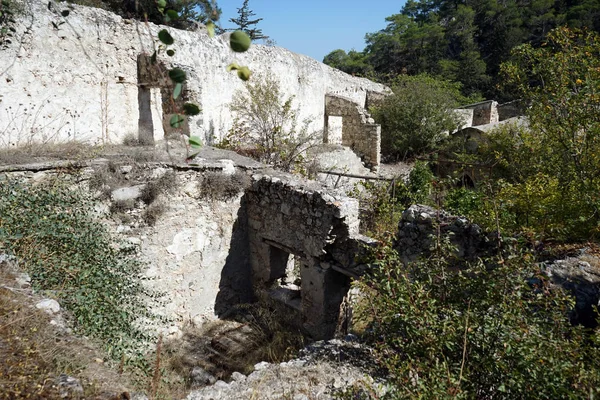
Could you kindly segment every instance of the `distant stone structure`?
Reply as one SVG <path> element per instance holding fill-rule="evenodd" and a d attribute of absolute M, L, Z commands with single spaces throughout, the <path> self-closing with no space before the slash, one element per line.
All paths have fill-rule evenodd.
<path fill-rule="evenodd" d="M 359 156 L 366 166 L 377 172 L 380 162 L 381 138 L 381 126 L 374 121 L 365 109 L 350 99 L 339 95 L 327 94 L 325 98 L 324 143 L 329 143 L 341 144 L 351 149 Z M 341 135 L 336 135 L 338 142 L 330 135 L 329 125 L 332 117 L 341 117 Z M 337 125 L 339 128 L 339 121 Z"/>

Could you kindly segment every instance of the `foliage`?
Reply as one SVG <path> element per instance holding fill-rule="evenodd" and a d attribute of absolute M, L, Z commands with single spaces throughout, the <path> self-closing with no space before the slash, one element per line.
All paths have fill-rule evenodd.
<path fill-rule="evenodd" d="M 67 0 L 71 3 L 100 8 L 113 12 L 125 18 L 132 18 L 144 21 L 146 20 L 158 24 L 166 24 L 181 29 L 189 29 L 194 27 L 198 23 L 206 24 L 209 21 L 217 21 L 221 14 L 221 10 L 214 1 L 208 0 L 165 0 L 161 1 L 151 0 L 128 0 L 124 1 L 116 0 Z M 172 10 L 175 14 L 171 13 L 167 14 L 167 10 Z M 165 20 L 166 14 L 170 16 Z"/>
<path fill-rule="evenodd" d="M 372 70 L 379 79 L 386 82 L 401 74 L 415 75 L 427 73 L 462 83 L 461 90 L 467 95 L 480 93 L 489 98 L 510 95 L 497 90 L 497 85 L 503 81 L 498 74 L 501 63 L 507 61 L 513 48 L 526 42 L 538 47 L 548 32 L 553 28 L 566 24 L 571 27 L 588 28 L 600 32 L 600 4 L 597 0 L 555 1 L 551 0 L 519 1 L 468 0 L 460 2 L 445 0 L 410 0 L 405 3 L 400 13 L 387 17 L 385 28 L 366 35 L 366 48 L 352 58 L 361 61 L 361 71 Z M 348 73 L 346 61 L 338 64 L 335 60 L 343 59 L 343 50 L 336 50 L 325 57 L 336 67 Z"/>
<path fill-rule="evenodd" d="M 324 57 L 323 63 L 347 73 L 356 76 L 368 77 L 373 77 L 373 67 L 368 62 L 366 55 L 363 53 L 355 50 L 351 50 L 347 53 L 343 49 L 338 49 L 331 52 Z"/>
<path fill-rule="evenodd" d="M 378 362 L 387 369 L 393 389 L 389 398 L 504 398 L 585 398 L 598 396 L 600 384 L 598 333 L 586 332 L 581 326 L 571 326 L 566 315 L 575 303 L 559 290 L 550 288 L 548 278 L 541 274 L 530 255 L 514 252 L 511 257 L 474 263 L 464 270 L 450 271 L 448 261 L 452 256 L 452 249 L 438 245 L 431 258 L 406 266 L 401 263 L 397 253 L 383 245 L 374 256 L 377 269 L 357 285 L 366 298 L 358 316 L 370 322 L 369 338 L 375 346 Z"/>
<path fill-rule="evenodd" d="M 201 110 L 196 104 L 190 103 L 184 103 L 180 110 L 176 109 L 169 122 L 171 127 L 177 129 L 183 127 L 185 122 L 185 116 L 194 116 L 200 114 Z M 173 103 L 181 94 L 183 85 L 187 79 L 187 74 L 181 68 L 172 68 L 167 73 L 171 81 L 171 96 Z M 154 53 L 150 59 L 153 64 L 157 64 L 157 58 L 159 53 L 164 52 L 169 56 L 174 56 L 174 50 L 168 47 L 174 43 L 174 39 L 165 28 L 158 33 L 158 39 L 162 43 Z M 210 37 L 214 37 L 217 22 L 220 16 L 220 11 L 217 6 L 216 1 L 202 0 L 203 6 L 210 11 L 207 18 L 206 23 L 207 30 Z M 230 42 L 230 48 L 237 52 L 246 52 L 250 46 L 251 41 L 246 33 L 239 31 L 232 35 Z M 181 17 L 180 12 L 172 8 L 172 5 L 165 0 L 157 0 L 156 5 L 159 13 L 163 16 L 163 20 L 167 22 Z M 192 160 L 198 153 L 202 145 L 201 139 L 196 136 L 190 136 L 187 141 L 186 152 L 186 161 Z M 230 71 L 238 68 L 238 76 L 245 81 L 249 79 L 250 75 L 250 70 L 246 67 L 240 67 L 232 64 L 226 69 Z"/>
<path fill-rule="evenodd" d="M 600 166 L 600 77 L 600 37 L 597 33 L 579 31 L 562 28 L 553 31 L 548 35 L 543 47 L 536 49 L 527 44 L 514 49 L 512 61 L 503 65 L 502 69 L 508 80 L 508 84 L 529 102 L 530 106 L 527 112 L 529 118 L 531 135 L 526 140 L 532 151 L 539 159 L 541 171 L 557 178 L 561 186 L 576 185 L 585 197 L 597 190 L 599 183 L 598 170 Z M 597 212 L 597 204 L 600 199 L 593 197 L 584 199 Z"/>
<path fill-rule="evenodd" d="M 453 110 L 457 105 L 456 99 L 461 97 L 456 87 L 447 82 L 436 79 L 427 75 L 420 75 L 415 77 L 407 76 L 401 76 L 396 79 L 392 87 L 394 94 L 385 98 L 381 105 L 371 110 L 374 118 L 382 127 L 382 155 L 399 159 L 404 159 L 429 152 L 436 149 L 449 132 L 456 130 L 459 125 L 460 120 Z"/>
<path fill-rule="evenodd" d="M 536 48 L 525 44 L 514 49 L 512 60 L 501 65 L 506 82 L 505 89 L 520 96 L 527 105 L 527 123 L 507 124 L 487 133 L 475 142 L 467 144 L 464 137 L 458 138 L 443 151 L 455 162 L 475 165 L 478 184 L 476 188 L 478 200 L 469 207 L 469 217 L 479 223 L 497 217 L 501 227 L 515 233 L 525 233 L 534 239 L 571 240 L 588 239 L 597 235 L 600 224 L 600 125 L 600 39 L 597 33 L 558 28 L 549 33 L 543 46 Z M 460 208 L 451 195 L 447 200 L 447 206 Z"/>
<path fill-rule="evenodd" d="M 237 171 L 232 174 L 226 174 L 222 172 L 214 171 L 210 171 L 203 174 L 198 184 L 201 199 L 225 201 L 230 200 L 238 196 L 251 185 L 251 179 L 245 172 Z"/>
<path fill-rule="evenodd" d="M 430 198 L 433 186 L 434 177 L 427 163 L 423 162 L 417 162 L 411 171 L 406 182 L 400 177 L 389 182 L 361 181 L 354 189 L 352 195 L 359 198 L 361 212 L 360 219 L 362 232 L 374 238 L 382 240 L 395 235 L 402 212 L 412 204 L 425 204 L 430 203 Z"/>
<path fill-rule="evenodd" d="M 21 8 L 18 3 L 14 0 L 2 0 L 0 3 L 0 45 L 7 44 L 11 44 L 11 39 L 16 31 L 14 25 L 16 21 L 15 16 L 21 12 Z"/>
<path fill-rule="evenodd" d="M 251 20 L 250 18 L 256 14 L 250 9 L 248 4 L 249 0 L 244 0 L 242 7 L 237 9 L 238 14 L 238 18 L 231 18 L 229 21 L 233 23 L 237 26 L 236 30 L 238 29 L 244 32 L 249 36 L 251 40 L 267 39 L 270 37 L 263 35 L 262 30 L 255 27 L 253 27 L 263 20 L 263 18 L 259 18 Z"/>
<path fill-rule="evenodd" d="M 156 295 L 144 289 L 141 282 L 141 263 L 136 261 L 136 248 L 117 243 L 111 237 L 104 224 L 96 219 L 92 200 L 84 194 L 58 179 L 52 182 L 34 185 L 10 180 L 0 181 L 0 241 L 5 249 L 17 257 L 31 276 L 34 288 L 57 298 L 60 302 L 73 316 L 77 329 L 80 333 L 100 339 L 109 354 L 116 359 L 135 361 L 141 356 L 144 342 L 151 339 L 148 331 L 139 325 L 142 318 L 150 321 L 154 318 L 148 310 L 146 300 Z"/>
<path fill-rule="evenodd" d="M 280 90 L 279 84 L 271 75 L 266 75 L 246 84 L 246 90 L 235 92 L 230 108 L 235 115 L 234 123 L 228 135 L 219 146 L 241 152 L 286 171 L 303 169 L 304 153 L 314 140 L 314 135 L 308 131 L 310 120 L 298 121 L 298 110 L 293 107 L 293 97 L 284 98 Z"/>

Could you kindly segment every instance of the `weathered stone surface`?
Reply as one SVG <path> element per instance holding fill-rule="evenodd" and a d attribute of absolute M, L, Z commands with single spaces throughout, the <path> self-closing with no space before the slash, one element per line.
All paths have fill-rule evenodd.
<path fill-rule="evenodd" d="M 111 192 L 111 199 L 114 201 L 129 201 L 138 199 L 141 195 L 144 185 L 135 185 L 137 186 L 119 188 Z"/>
<path fill-rule="evenodd" d="M 332 338 L 340 322 L 340 306 L 349 288 L 350 279 L 359 269 L 355 258 L 362 243 L 369 240 L 359 234 L 358 201 L 338 192 L 330 191 L 314 182 L 304 182 L 284 173 L 274 177 L 256 175 L 252 186 L 246 193 L 248 222 L 248 238 L 253 290 L 258 297 L 264 299 L 273 298 L 280 299 L 293 308 L 298 308 L 288 291 L 271 291 L 274 284 L 287 276 L 290 257 L 294 257 L 300 271 L 301 283 L 300 287 L 301 299 L 300 309 L 302 326 L 314 338 Z"/>
<path fill-rule="evenodd" d="M 6 146 L 33 141 L 65 140 L 69 139 L 111 142 L 121 141 L 127 134 L 137 135 L 140 117 L 151 124 L 155 140 L 163 137 L 162 108 L 164 96 L 159 89 L 138 80 L 138 56 L 142 53 L 152 54 L 158 30 L 168 28 L 174 38 L 175 57 L 165 57 L 166 67 L 177 66 L 187 71 L 186 96 L 197 103 L 203 111 L 201 115 L 188 119 L 191 134 L 200 136 L 207 143 L 220 139 L 229 131 L 234 117 L 228 107 L 234 93 L 244 88 L 244 84 L 235 73 L 228 73 L 224 67 L 233 61 L 247 66 L 256 74 L 272 74 L 279 83 L 284 97 L 294 96 L 296 104 L 301 104 L 299 119 L 312 118 L 311 130 L 320 131 L 323 127 L 325 94 L 335 92 L 364 105 L 367 91 L 384 92 L 386 88 L 369 80 L 350 76 L 308 57 L 280 48 L 253 44 L 248 52 L 234 55 L 229 48 L 227 34 L 210 40 L 205 30 L 185 31 L 149 24 L 149 33 L 144 22 L 128 21 L 104 10 L 75 5 L 58 30 L 52 27 L 64 18 L 49 12 L 46 1 L 25 2 L 27 8 L 18 22 L 14 40 L 2 53 L 0 60 L 0 73 L 4 74 L 0 84 L 0 145 Z M 170 115 L 166 110 L 164 118 Z"/>
<path fill-rule="evenodd" d="M 372 361 L 371 350 L 360 343 L 338 340 L 315 342 L 301 351 L 298 358 L 278 364 L 262 362 L 256 364 L 252 373 L 247 376 L 237 373 L 232 374 L 229 384 L 221 381 L 190 393 L 187 400 L 222 399 L 280 399 L 284 398 L 297 399 L 332 399 L 336 394 L 349 387 L 367 390 L 371 395 L 382 396 L 389 390 L 384 381 L 374 379 L 373 376 L 379 374 Z"/>
<path fill-rule="evenodd" d="M 329 131 L 328 127 L 329 117 L 333 116 L 338 117 L 342 117 L 341 140 L 341 144 L 348 147 L 354 151 L 368 167 L 377 172 L 380 163 L 381 131 L 381 126 L 375 123 L 363 106 L 366 103 L 358 104 L 349 98 L 343 96 L 331 94 L 327 94 L 325 98 L 325 116 L 324 143 L 332 143 L 328 135 Z"/>
<path fill-rule="evenodd" d="M 496 248 L 495 233 L 483 233 L 481 229 L 477 224 L 473 224 L 464 218 L 452 215 L 442 210 L 436 210 L 429 206 L 413 205 L 403 212 L 401 220 L 399 224 L 395 247 L 404 262 L 410 262 L 423 255 L 428 254 L 434 242 L 434 236 L 437 232 L 436 223 L 440 228 L 441 237 L 450 239 L 451 244 L 455 246 L 457 258 L 465 260 L 472 260 L 478 257 L 489 255 L 492 250 Z"/>
<path fill-rule="evenodd" d="M 45 299 L 36 303 L 35 307 L 46 312 L 50 314 L 54 314 L 59 312 L 60 310 L 60 305 L 56 300 L 52 299 Z"/>
<path fill-rule="evenodd" d="M 71 376 L 64 374 L 62 374 L 57 378 L 56 383 L 59 390 L 59 394 L 61 398 L 75 399 L 79 399 L 83 397 L 84 391 L 82 386 L 78 379 Z"/>
<path fill-rule="evenodd" d="M 191 381 L 191 387 L 205 386 L 210 384 L 214 384 L 217 381 L 215 377 L 200 367 L 194 367 L 190 375 Z"/>
<path fill-rule="evenodd" d="M 586 326 L 594 328 L 598 325 L 597 316 L 597 307 L 600 306 L 600 269 L 599 265 L 600 261 L 596 256 L 588 256 L 584 254 L 580 257 L 567 257 L 566 259 L 543 263 L 544 270 L 551 279 L 553 283 L 563 288 L 575 297 L 576 303 L 571 318 L 574 322 L 581 323 Z M 584 259 L 592 260 L 593 264 Z"/>

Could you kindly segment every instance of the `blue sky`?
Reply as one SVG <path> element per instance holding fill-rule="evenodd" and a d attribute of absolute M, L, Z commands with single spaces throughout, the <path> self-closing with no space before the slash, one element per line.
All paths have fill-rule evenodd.
<path fill-rule="evenodd" d="M 372 1 L 340 0 L 249 0 L 249 7 L 256 14 L 254 18 L 263 18 L 257 27 L 263 30 L 263 34 L 267 35 L 276 41 L 277 46 L 286 48 L 294 52 L 307 55 L 321 61 L 325 55 L 334 50 L 340 48 L 346 50 L 362 50 L 365 44 L 364 39 L 365 34 L 383 29 L 386 25 L 385 18 L 400 11 L 406 1 L 400 0 L 376 0 Z M 228 19 L 238 17 L 237 9 L 243 5 L 243 0 L 218 0 L 217 3 L 222 10 L 221 25 L 226 29 L 234 26 Z"/>

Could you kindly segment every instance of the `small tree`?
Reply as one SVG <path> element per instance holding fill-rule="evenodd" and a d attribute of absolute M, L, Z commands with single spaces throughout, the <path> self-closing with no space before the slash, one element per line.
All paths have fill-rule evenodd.
<path fill-rule="evenodd" d="M 238 151 L 242 151 L 262 162 L 270 164 L 287 171 L 297 169 L 302 163 L 304 153 L 314 140 L 315 136 L 308 131 L 310 120 L 298 121 L 298 111 L 293 106 L 293 96 L 286 98 L 281 93 L 278 82 L 271 75 L 253 78 L 253 83 L 248 83 L 245 90 L 236 92 L 229 109 L 237 115 L 229 134 L 220 145 Z"/>
<path fill-rule="evenodd" d="M 242 7 L 237 9 L 239 17 L 237 18 L 231 18 L 229 21 L 237 25 L 237 29 L 241 30 L 247 33 L 252 40 L 263 39 L 267 39 L 270 37 L 263 35 L 262 30 L 255 27 L 254 26 L 264 19 L 260 18 L 252 20 L 250 18 L 256 15 L 251 9 L 250 11 L 248 4 L 249 0 L 244 0 Z"/>
<path fill-rule="evenodd" d="M 528 44 L 513 49 L 511 62 L 501 65 L 507 85 L 528 102 L 529 129 L 519 136 L 520 146 L 519 153 L 527 153 L 523 156 L 520 170 L 529 172 L 511 181 L 514 186 L 510 195 L 514 200 L 519 193 L 530 208 L 536 207 L 550 226 L 563 226 L 566 230 L 560 235 L 568 238 L 583 237 L 597 233 L 600 226 L 600 150 L 600 67 L 600 37 L 597 33 L 559 28 L 550 32 L 541 47 L 535 48 Z M 543 188 L 547 193 L 533 197 L 525 194 L 537 186 Z M 552 187 L 556 188 L 554 193 L 548 192 Z M 555 201 L 547 203 L 553 197 Z"/>
<path fill-rule="evenodd" d="M 397 78 L 392 86 L 394 94 L 386 98 L 382 104 L 372 110 L 374 119 L 382 125 L 382 152 L 385 156 L 403 159 L 428 152 L 435 149 L 449 132 L 456 130 L 459 126 L 460 120 L 453 110 L 462 101 L 466 101 L 460 94 L 460 88 L 445 81 L 439 80 L 426 75 L 410 76 L 402 75 Z"/>

